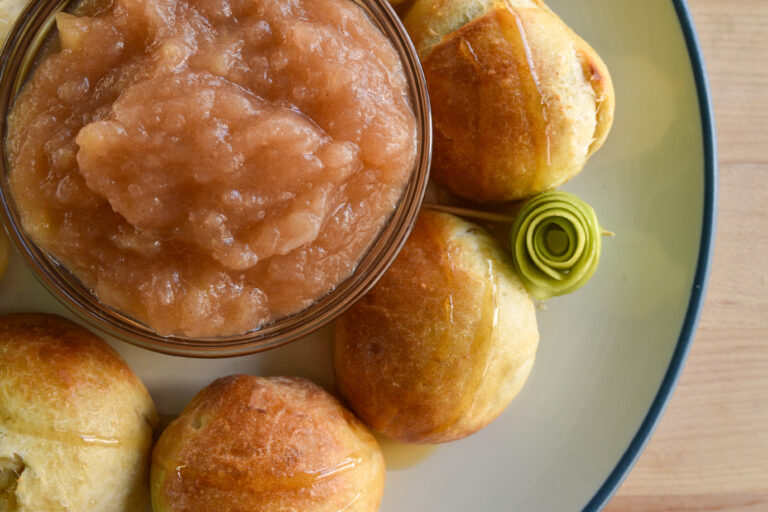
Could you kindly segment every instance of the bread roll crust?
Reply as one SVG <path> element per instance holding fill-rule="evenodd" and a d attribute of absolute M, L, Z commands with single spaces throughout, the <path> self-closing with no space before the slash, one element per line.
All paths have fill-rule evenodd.
<path fill-rule="evenodd" d="M 17 477 L 0 485 L 0 508 L 18 511 L 141 511 L 148 500 L 147 483 L 153 426 L 157 423 L 157 413 L 146 388 L 117 353 L 100 338 L 63 318 L 44 314 L 15 314 L 0 317 L 0 469 L 14 472 Z"/>
<path fill-rule="evenodd" d="M 522 387 L 532 367 L 539 338 L 533 305 L 509 260 L 482 229 L 450 215 L 423 211 L 400 255 L 374 289 L 347 312 L 337 323 L 334 350 L 337 385 L 352 408 L 369 426 L 398 441 L 414 443 L 440 443 L 465 437 L 484 427 L 501 413 Z"/>
<path fill-rule="evenodd" d="M 429 89 L 434 125 L 434 144 L 432 177 L 455 194 L 477 200 L 513 200 L 526 198 L 558 186 L 580 172 L 590 155 L 603 144 L 612 124 L 614 109 L 614 92 L 608 69 L 595 51 L 542 2 L 530 0 L 487 1 L 418 0 L 405 15 L 404 22 L 420 54 Z"/>
<path fill-rule="evenodd" d="M 179 418 L 169 425 L 154 448 L 152 470 L 152 491 L 154 512 L 177 511 L 232 511 L 253 510 L 372 511 L 377 510 L 384 488 L 384 461 L 378 444 L 362 423 L 322 388 L 306 380 L 297 378 L 265 378 L 235 375 L 216 380 L 193 398 Z"/>

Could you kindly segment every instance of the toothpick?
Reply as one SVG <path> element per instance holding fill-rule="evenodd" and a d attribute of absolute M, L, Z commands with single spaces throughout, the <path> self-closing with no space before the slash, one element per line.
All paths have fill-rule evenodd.
<path fill-rule="evenodd" d="M 515 216 L 502 214 L 449 206 L 433 203 L 425 202 L 421 204 L 425 208 L 437 211 L 441 211 L 459 216 L 484 220 L 491 222 L 514 224 Z M 614 232 L 602 229 L 601 236 L 611 237 L 616 236 Z"/>
<path fill-rule="evenodd" d="M 484 220 L 492 222 L 505 223 L 511 224 L 514 223 L 515 217 L 508 215 L 481 211 L 438 204 L 424 202 L 422 206 L 428 209 L 454 214 L 460 216 Z"/>

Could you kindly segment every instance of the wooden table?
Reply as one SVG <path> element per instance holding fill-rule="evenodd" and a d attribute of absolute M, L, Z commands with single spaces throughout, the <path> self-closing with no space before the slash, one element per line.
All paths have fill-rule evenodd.
<path fill-rule="evenodd" d="M 711 278 L 699 329 L 682 376 L 660 425 L 631 473 L 605 511 L 611 512 L 768 511 L 768 0 L 689 0 L 709 73 L 717 124 L 720 158 L 718 227 Z"/>

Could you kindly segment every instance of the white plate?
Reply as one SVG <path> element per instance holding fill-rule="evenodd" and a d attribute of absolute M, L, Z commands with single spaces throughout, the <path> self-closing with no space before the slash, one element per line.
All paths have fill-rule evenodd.
<path fill-rule="evenodd" d="M 551 7 L 596 48 L 611 70 L 617 94 L 616 122 L 605 147 L 594 156 L 583 173 L 565 187 L 594 205 L 603 226 L 618 234 L 604 241 L 603 259 L 593 280 L 576 294 L 547 301 L 546 310 L 538 312 L 541 340 L 536 365 L 522 393 L 495 423 L 471 438 L 439 447 L 413 466 L 389 470 L 382 510 L 403 512 L 450 511 L 570 511 L 599 509 L 607 501 L 635 460 L 659 417 L 673 387 L 695 329 L 710 259 L 715 201 L 714 137 L 704 74 L 686 8 L 682 1 L 550 0 Z M 177 414 L 196 392 L 217 377 L 235 373 L 305 376 L 332 388 L 330 341 L 332 326 L 309 337 L 270 352 L 235 359 L 197 360 L 160 355 L 109 339 L 145 382 L 162 414 Z M 36 281 L 15 253 L 6 277 L 0 284 L 0 312 L 47 311 L 71 317 Z"/>

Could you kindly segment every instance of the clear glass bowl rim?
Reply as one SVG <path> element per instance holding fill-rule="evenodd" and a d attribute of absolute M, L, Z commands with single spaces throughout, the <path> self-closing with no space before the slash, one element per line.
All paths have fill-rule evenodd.
<path fill-rule="evenodd" d="M 373 23 L 388 37 L 400 56 L 409 86 L 411 103 L 417 120 L 418 138 L 417 161 L 399 203 L 386 225 L 358 264 L 353 274 L 330 292 L 303 311 L 277 320 L 255 331 L 238 335 L 210 338 L 159 335 L 146 325 L 102 303 L 77 279 L 45 251 L 36 246 L 21 227 L 21 220 L 10 190 L 5 145 L 7 130 L 7 116 L 16 94 L 29 74 L 40 46 L 54 28 L 54 15 L 76 1 L 70 0 L 44 0 L 30 3 L 22 12 L 10 32 L 0 53 L 0 112 L 3 116 L 0 132 L 0 216 L 11 239 L 34 274 L 44 287 L 77 316 L 104 333 L 146 349 L 171 355 L 208 358 L 239 356 L 272 349 L 307 335 L 332 321 L 368 292 L 388 268 L 402 247 L 418 215 L 428 181 L 432 144 L 431 114 L 426 83 L 417 53 L 401 22 L 387 0 L 353 0 L 368 13 Z"/>

